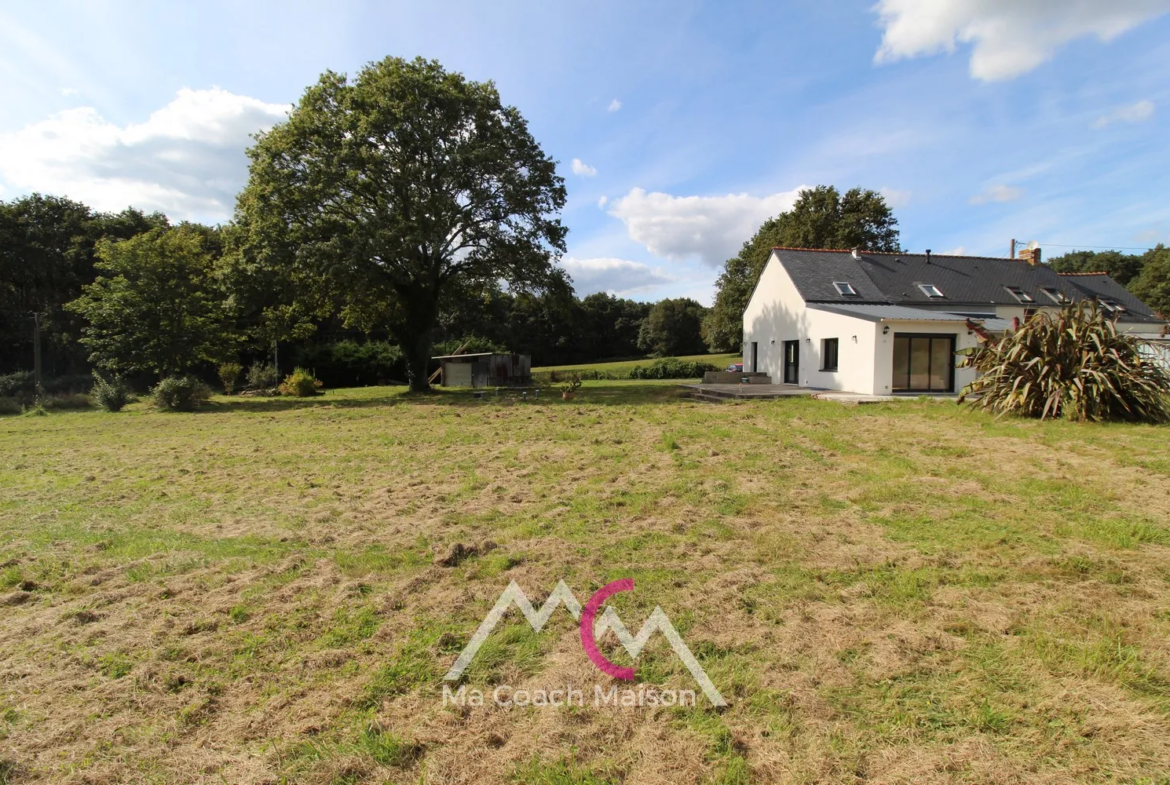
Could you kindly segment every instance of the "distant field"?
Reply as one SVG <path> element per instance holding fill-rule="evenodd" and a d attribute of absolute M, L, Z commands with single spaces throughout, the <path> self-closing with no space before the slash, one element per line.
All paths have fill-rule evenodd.
<path fill-rule="evenodd" d="M 411 397 L 401 388 L 338 390 L 312 400 L 218 398 L 204 413 L 164 415 L 138 402 L 119 415 L 94 411 L 0 418 L 0 783 L 512 783 L 523 785 L 802 783 L 1162 783 L 1170 763 L 1170 428 L 994 420 L 946 402 L 912 400 L 851 408 L 803 398 L 710 405 L 683 400 L 674 383 L 587 382 L 576 399 L 473 398 L 466 390 Z M 695 707 L 443 707 L 442 679 L 509 581 L 516 581 L 538 607 L 562 579 L 582 603 L 602 585 L 628 577 L 636 588 L 607 600 L 634 633 L 661 606 L 729 706 L 717 711 L 700 694 Z M 616 686 L 583 653 L 578 625 L 559 608 L 539 635 L 512 609 L 463 675 L 470 689 Z M 695 689 L 696 682 L 659 636 L 633 661 L 606 634 L 600 648 L 651 688 Z"/>
<path fill-rule="evenodd" d="M 616 377 L 628 375 L 630 370 L 635 366 L 652 364 L 657 358 L 648 358 L 601 363 L 589 363 L 577 365 L 558 365 L 533 368 L 533 372 L 595 370 L 612 374 Z M 675 358 L 686 361 L 705 362 L 722 369 L 731 363 L 740 361 L 743 356 L 736 354 L 715 354 L 713 355 L 704 355 L 684 356 Z"/>

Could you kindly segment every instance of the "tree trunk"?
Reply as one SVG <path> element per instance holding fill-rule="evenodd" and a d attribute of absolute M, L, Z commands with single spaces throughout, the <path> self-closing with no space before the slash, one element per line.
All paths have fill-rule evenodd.
<path fill-rule="evenodd" d="M 428 367 L 430 356 L 431 343 L 428 330 L 404 340 L 400 344 L 406 365 L 409 387 L 412 392 L 429 392 L 431 388 L 428 381 Z"/>

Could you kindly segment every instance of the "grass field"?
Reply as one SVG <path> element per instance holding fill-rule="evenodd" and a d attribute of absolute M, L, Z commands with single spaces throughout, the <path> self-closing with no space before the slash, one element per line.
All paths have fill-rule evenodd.
<path fill-rule="evenodd" d="M 561 365 L 533 368 L 534 373 L 553 371 L 596 371 L 609 374 L 616 378 L 626 377 L 633 368 L 640 365 L 651 365 L 656 358 L 644 358 L 640 359 L 600 363 L 591 363 L 575 365 Z M 726 368 L 731 362 L 740 362 L 743 356 L 736 354 L 705 355 L 682 356 L 673 359 L 708 363 L 720 369 Z"/>
<path fill-rule="evenodd" d="M 587 383 L 575 401 L 474 400 L 464 392 L 412 398 L 394 387 L 333 392 L 311 400 L 217 398 L 210 410 L 190 415 L 158 413 L 139 403 L 122 413 L 82 412 L 0 418 L 0 783 L 551 783 L 1166 782 L 1170 766 L 1170 451 L 1167 428 L 997 421 L 944 402 L 910 401 L 852 408 L 802 398 L 710 406 L 681 399 L 672 384 Z M 632 576 L 637 588 L 609 600 L 634 633 L 656 605 L 665 611 L 730 705 L 716 711 L 699 695 L 697 707 L 443 707 L 441 678 L 509 581 L 516 580 L 538 606 L 562 578 L 582 602 L 601 585 Z M 612 684 L 584 656 L 575 623 L 560 609 L 538 635 L 512 610 L 465 674 L 470 687 Z M 694 682 L 660 637 L 636 661 L 642 683 L 694 690 Z M 634 664 L 606 638 L 602 648 L 618 664 Z M 456 543 L 469 547 L 463 559 L 437 563 Z"/>

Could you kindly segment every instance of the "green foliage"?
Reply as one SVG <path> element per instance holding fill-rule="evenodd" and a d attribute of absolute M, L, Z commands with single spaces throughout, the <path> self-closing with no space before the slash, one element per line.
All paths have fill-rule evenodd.
<path fill-rule="evenodd" d="M 676 358 L 664 358 L 656 361 L 648 366 L 637 366 L 630 370 L 629 379 L 686 379 L 701 378 L 706 372 L 720 370 L 713 365 L 701 362 L 680 360 Z"/>
<path fill-rule="evenodd" d="M 125 380 L 120 377 L 114 377 L 108 380 L 95 372 L 91 395 L 101 408 L 109 412 L 118 412 L 128 403 L 131 397 L 131 392 Z"/>
<path fill-rule="evenodd" d="M 278 379 L 278 372 L 276 368 L 273 364 L 261 361 L 257 361 L 250 366 L 247 373 L 247 385 L 250 389 L 262 391 L 269 390 L 276 386 Z"/>
<path fill-rule="evenodd" d="M 307 347 L 294 353 L 293 358 L 297 365 L 312 368 L 325 385 L 332 388 L 368 386 L 395 380 L 405 379 L 405 367 L 399 347 L 386 341 L 363 341 L 344 340 L 333 344 L 320 344 Z"/>
<path fill-rule="evenodd" d="M 92 402 L 89 396 L 83 393 L 64 393 L 44 396 L 39 400 L 39 405 L 48 410 L 87 409 L 92 407 Z"/>
<path fill-rule="evenodd" d="M 881 193 L 853 187 L 842 196 L 833 186 L 819 186 L 813 189 L 802 191 L 792 209 L 766 221 L 752 238 L 745 242 L 738 255 L 726 262 L 716 284 L 717 292 L 715 302 L 703 322 L 703 339 L 711 351 L 737 351 L 741 348 L 743 329 L 742 317 L 753 290 L 774 246 L 843 249 L 857 247 L 875 251 L 900 251 L 897 221 Z"/>
<path fill-rule="evenodd" d="M 1170 248 L 1160 244 L 1142 256 L 1143 266 L 1138 277 L 1129 284 L 1129 289 L 1151 308 L 1165 318 L 1170 319 Z"/>
<path fill-rule="evenodd" d="M 309 397 L 317 395 L 323 383 L 317 379 L 313 373 L 303 368 L 298 367 L 279 385 L 278 392 L 283 395 L 298 397 Z"/>
<path fill-rule="evenodd" d="M 563 180 L 533 138 L 518 110 L 503 105 L 494 84 L 471 82 L 433 61 L 390 58 L 365 66 L 354 79 L 328 71 L 309 88 L 286 120 L 260 136 L 250 152 L 250 180 L 238 201 L 232 265 L 258 271 L 251 275 L 293 282 L 292 295 L 305 311 L 319 310 L 323 303 L 340 302 L 347 326 L 388 330 L 402 348 L 412 389 L 425 391 L 432 330 L 450 293 L 469 291 L 471 283 L 503 279 L 514 286 L 542 288 L 563 278 L 551 259 L 564 249 L 565 229 L 554 216 L 566 201 Z"/>
<path fill-rule="evenodd" d="M 1092 303 L 1079 301 L 1056 314 L 1039 313 L 1014 332 L 980 342 L 980 346 L 959 352 L 965 355 L 962 367 L 972 367 L 982 375 L 964 389 L 960 402 L 972 395 L 971 406 L 1001 414 L 1014 414 L 1041 419 L 1063 417 L 1072 420 L 1170 422 L 1170 375 L 1141 355 L 1139 341 L 1117 330 L 1115 323 Z"/>
<path fill-rule="evenodd" d="M 218 375 L 224 388 L 225 395 L 232 395 L 244 368 L 238 362 L 226 362 L 218 366 Z"/>
<path fill-rule="evenodd" d="M 688 298 L 663 299 L 653 306 L 640 328 L 638 343 L 644 351 L 663 356 L 700 354 L 705 350 L 700 328 L 707 310 L 696 301 Z"/>
<path fill-rule="evenodd" d="M 30 371 L 19 371 L 12 374 L 0 375 L 0 397 L 17 398 L 27 393 L 31 394 L 34 389 L 34 373 Z"/>
<path fill-rule="evenodd" d="M 211 390 L 203 381 L 191 376 L 172 376 L 164 379 L 152 390 L 152 397 L 155 405 L 162 409 L 173 411 L 192 411 L 210 399 Z"/>
<path fill-rule="evenodd" d="M 0 415 L 11 415 L 20 414 L 23 410 L 19 401 L 10 397 L 0 397 Z"/>
<path fill-rule="evenodd" d="M 1065 273 L 1105 272 L 1122 286 L 1129 287 L 1130 282 L 1137 278 L 1143 267 L 1143 256 L 1136 254 L 1128 254 L 1113 250 L 1099 251 L 1074 251 L 1051 258 L 1047 263 L 1056 272 Z"/>
<path fill-rule="evenodd" d="M 580 375 L 577 373 L 570 373 L 567 378 L 567 383 L 562 386 L 562 391 L 566 393 L 573 394 L 582 387 L 582 381 Z"/>
<path fill-rule="evenodd" d="M 97 246 L 99 278 L 83 288 L 82 296 L 66 306 L 87 321 L 80 340 L 91 352 L 89 360 L 98 367 L 117 373 L 143 371 L 156 373 L 161 377 L 183 373 L 202 360 L 215 360 L 230 348 L 233 338 L 227 326 L 223 294 L 218 291 L 213 275 L 215 241 L 209 229 L 185 224 L 177 229 L 156 229 L 123 242 L 100 241 Z"/>

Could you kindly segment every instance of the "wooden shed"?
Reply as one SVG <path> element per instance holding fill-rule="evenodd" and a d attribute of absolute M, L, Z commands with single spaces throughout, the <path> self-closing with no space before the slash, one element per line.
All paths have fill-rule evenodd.
<path fill-rule="evenodd" d="M 439 361 L 441 366 L 441 384 L 445 387 L 471 387 L 475 388 L 522 385 L 531 383 L 531 355 L 491 353 L 487 352 L 441 356 L 432 358 Z"/>

